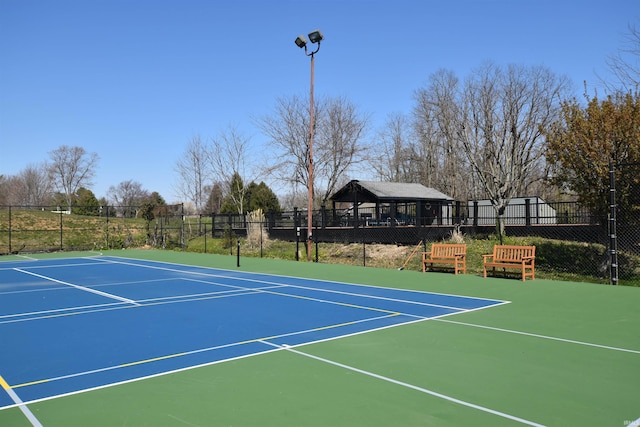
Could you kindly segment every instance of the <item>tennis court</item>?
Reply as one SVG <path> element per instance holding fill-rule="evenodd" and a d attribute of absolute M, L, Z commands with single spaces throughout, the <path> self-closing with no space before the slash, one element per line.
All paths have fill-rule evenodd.
<path fill-rule="evenodd" d="M 640 425 L 640 289 L 546 281 L 522 282 L 506 279 L 335 266 L 246 258 L 238 268 L 233 257 L 150 251 L 114 251 L 101 254 L 8 258 L 0 264 L 0 385 L 0 426 L 137 425 L 494 425 Z"/>

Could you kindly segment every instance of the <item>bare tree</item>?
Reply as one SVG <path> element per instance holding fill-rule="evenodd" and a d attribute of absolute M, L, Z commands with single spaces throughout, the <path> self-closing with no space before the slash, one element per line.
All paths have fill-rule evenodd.
<path fill-rule="evenodd" d="M 461 147 L 458 136 L 460 125 L 458 117 L 460 113 L 460 85 L 459 80 L 452 71 L 442 69 L 430 76 L 429 84 L 426 88 L 416 91 L 415 96 L 416 104 L 413 111 L 413 125 L 417 140 L 416 159 L 423 159 L 419 175 L 419 181 L 425 185 L 434 187 L 458 200 L 467 200 L 471 194 L 476 193 L 466 157 Z"/>
<path fill-rule="evenodd" d="M 412 182 L 418 182 L 428 187 L 438 187 L 437 180 L 440 173 L 440 163 L 442 160 L 442 155 L 440 145 L 440 137 L 438 129 L 437 115 L 441 108 L 444 109 L 449 105 L 439 105 L 434 102 L 431 89 L 424 89 L 416 92 L 415 97 L 417 103 L 413 111 L 414 117 L 413 126 L 416 137 L 414 142 L 410 146 L 411 171 L 410 174 L 414 178 L 407 181 Z"/>
<path fill-rule="evenodd" d="M 48 172 L 48 167 L 46 163 L 42 163 L 38 165 L 29 165 L 17 175 L 8 177 L 0 176 L 0 189 L 1 197 L 4 201 L 0 205 L 43 206 L 51 202 L 52 194 L 52 187 Z"/>
<path fill-rule="evenodd" d="M 330 98 L 325 101 L 323 106 L 320 110 L 320 119 L 316 124 L 318 136 L 315 140 L 317 144 L 314 150 L 314 176 L 318 183 L 322 185 L 321 203 L 324 204 L 344 178 L 350 168 L 362 162 L 366 157 L 367 148 L 361 143 L 369 118 L 358 111 L 355 105 L 345 98 Z"/>
<path fill-rule="evenodd" d="M 45 162 L 38 165 L 28 165 L 19 175 L 24 193 L 23 194 L 22 204 L 33 206 L 39 206 L 47 204 L 50 200 L 52 195 L 52 187 L 48 172 L 48 166 Z"/>
<path fill-rule="evenodd" d="M 95 171 L 99 158 L 97 153 L 88 153 L 84 148 L 76 146 L 72 147 L 64 145 L 50 152 L 49 155 L 51 160 L 49 172 L 53 183 L 56 189 L 64 195 L 68 208 L 71 209 L 72 200 L 73 196 L 80 187 L 90 188 Z"/>
<path fill-rule="evenodd" d="M 377 149 L 371 151 L 368 160 L 376 174 L 382 181 L 399 182 L 411 182 L 415 177 L 412 170 L 412 139 L 410 133 L 411 127 L 406 117 L 401 114 L 392 114 L 388 118 L 383 127 L 378 133 L 378 138 Z"/>
<path fill-rule="evenodd" d="M 144 190 L 141 183 L 131 180 L 120 182 L 117 186 L 110 186 L 108 190 L 108 195 L 112 203 L 119 208 L 120 214 L 125 217 L 136 217 L 144 200 L 148 198 L 150 195 L 149 191 Z"/>
<path fill-rule="evenodd" d="M 206 190 L 206 186 L 211 184 L 212 180 L 211 155 L 209 147 L 202 140 L 200 136 L 194 136 L 187 145 L 181 158 L 176 163 L 175 169 L 179 176 L 178 189 L 179 193 L 194 204 L 197 213 L 201 213 L 206 204 L 209 194 Z"/>
<path fill-rule="evenodd" d="M 22 205 L 24 194 L 22 180 L 16 175 L 4 176 L 0 176 L 0 205 L 8 206 L 13 205 Z"/>
<path fill-rule="evenodd" d="M 611 82 L 604 82 L 605 85 L 613 94 L 621 88 L 625 91 L 630 92 L 637 92 L 640 88 L 640 29 L 630 24 L 628 33 L 626 37 L 626 46 L 618 50 L 618 52 L 608 57 L 606 63 L 616 79 L 615 84 Z"/>
<path fill-rule="evenodd" d="M 316 123 L 314 127 L 314 193 L 323 188 L 320 203 L 324 202 L 352 167 L 363 160 L 366 149 L 362 142 L 368 120 L 367 116 L 359 112 L 355 106 L 344 97 L 317 101 L 314 107 Z M 298 187 L 309 187 L 309 156 L 310 146 L 309 123 L 309 102 L 302 98 L 295 96 L 289 98 L 277 98 L 275 113 L 258 121 L 258 125 L 270 139 L 270 145 L 273 150 L 272 161 L 266 168 L 270 174 L 293 186 L 294 190 Z"/>
<path fill-rule="evenodd" d="M 492 64 L 485 64 L 465 83 L 460 120 L 459 135 L 462 146 L 473 171 L 489 198 L 499 220 L 500 235 L 504 235 L 504 214 L 507 204 L 524 186 L 531 178 L 532 172 L 543 156 L 544 130 L 549 127 L 558 114 L 563 90 L 567 87 L 567 79 L 557 77 L 548 69 L 541 67 L 527 67 L 511 65 L 504 69 Z"/>
<path fill-rule="evenodd" d="M 266 173 L 283 182 L 292 185 L 294 193 L 298 186 L 307 187 L 309 178 L 308 174 L 309 132 L 309 103 L 297 96 L 289 98 L 277 98 L 274 114 L 258 120 L 258 125 L 261 129 L 270 139 L 271 157 L 264 167 Z M 317 122 L 321 113 L 316 98 L 315 112 Z M 317 133 L 318 125 L 313 128 Z"/>
<path fill-rule="evenodd" d="M 9 199 L 9 190 L 10 188 L 9 183 L 9 179 L 8 177 L 4 175 L 0 175 L 0 206 L 6 206 L 10 204 Z"/>
<path fill-rule="evenodd" d="M 220 132 L 218 136 L 212 139 L 210 154 L 210 162 L 214 176 L 216 176 L 217 180 L 225 182 L 228 187 L 227 195 L 231 197 L 234 205 L 237 207 L 238 213 L 242 213 L 248 188 L 244 183 L 250 181 L 247 176 L 248 171 L 251 165 L 248 162 L 248 155 L 250 139 L 241 134 L 235 127 L 229 127 L 227 130 Z"/>

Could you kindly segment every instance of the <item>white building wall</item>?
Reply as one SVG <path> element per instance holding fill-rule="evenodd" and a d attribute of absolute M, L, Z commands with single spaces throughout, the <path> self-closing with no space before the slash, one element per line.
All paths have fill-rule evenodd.
<path fill-rule="evenodd" d="M 532 225 L 539 224 L 556 224 L 556 210 L 545 202 L 544 200 L 537 197 L 521 197 L 511 199 L 505 210 L 505 225 L 526 225 L 526 199 L 530 200 L 529 211 Z M 495 225 L 495 212 L 489 200 L 477 200 L 478 212 L 478 225 Z M 474 201 L 468 201 L 469 217 L 468 224 L 474 223 Z"/>

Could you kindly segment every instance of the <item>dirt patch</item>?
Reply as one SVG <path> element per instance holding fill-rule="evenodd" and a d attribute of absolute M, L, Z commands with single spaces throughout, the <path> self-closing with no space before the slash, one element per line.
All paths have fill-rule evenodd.
<path fill-rule="evenodd" d="M 367 256 L 373 259 L 380 260 L 403 260 L 407 257 L 409 252 L 407 246 L 399 246 L 376 244 L 366 245 L 366 250 Z"/>
<path fill-rule="evenodd" d="M 366 265 L 388 268 L 400 268 L 415 248 L 411 246 L 402 246 L 378 244 L 367 244 L 364 248 L 362 244 L 332 244 L 326 253 L 328 257 L 335 261 L 361 265 L 363 262 L 363 255 L 366 255 Z M 417 250 L 411 261 L 414 261 L 420 256 Z M 325 250 L 327 250 L 327 246 L 324 246 Z"/>

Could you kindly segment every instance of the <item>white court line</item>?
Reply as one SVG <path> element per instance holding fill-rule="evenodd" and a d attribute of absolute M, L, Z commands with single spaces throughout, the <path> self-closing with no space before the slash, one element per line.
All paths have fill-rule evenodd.
<path fill-rule="evenodd" d="M 20 409 L 27 419 L 31 422 L 32 426 L 37 427 L 42 427 L 42 425 L 39 421 L 31 411 L 15 392 L 6 382 L 2 376 L 0 376 L 0 384 L 10 397 L 16 406 Z"/>
<path fill-rule="evenodd" d="M 524 424 L 536 427 L 544 427 L 544 425 L 498 411 L 465 401 L 431 390 L 424 388 L 367 371 L 351 366 L 317 356 L 297 350 L 289 346 L 274 344 L 264 340 L 264 343 L 293 353 L 325 363 L 332 365 L 371 377 L 414 390 L 442 399 L 464 406 L 501 417 Z"/>
<path fill-rule="evenodd" d="M 13 270 L 54 282 L 70 286 L 77 289 L 92 293 L 109 298 L 117 300 L 123 302 L 135 305 L 139 305 L 136 301 L 108 293 L 97 290 L 74 284 L 56 279 L 42 275 L 18 268 L 14 268 Z"/>
<path fill-rule="evenodd" d="M 627 423 L 627 427 L 640 427 L 640 418 L 639 418 L 634 421 L 633 421 L 628 424 Z"/>
<path fill-rule="evenodd" d="M 635 350 L 617 347 L 609 346 L 586 342 L 543 335 L 507 329 L 487 326 L 463 322 L 444 319 L 432 319 L 438 321 L 467 326 L 497 331 L 510 333 L 527 336 L 563 342 L 587 346 L 631 353 L 640 354 L 640 350 Z"/>

